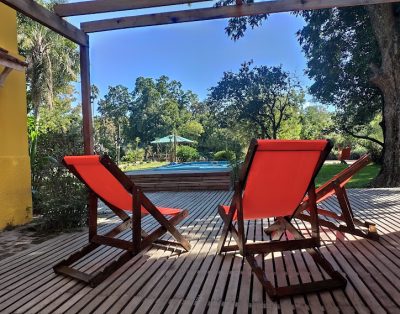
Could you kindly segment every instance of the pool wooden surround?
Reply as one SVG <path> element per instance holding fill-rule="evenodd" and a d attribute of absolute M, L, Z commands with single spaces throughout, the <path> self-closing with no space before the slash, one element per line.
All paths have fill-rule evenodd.
<path fill-rule="evenodd" d="M 223 190 L 227 191 L 231 189 L 231 169 L 225 170 L 211 171 L 193 170 L 182 170 L 174 172 L 161 170 L 156 172 L 151 170 L 135 171 L 128 172 L 126 173 L 136 185 L 139 185 L 143 190 L 148 192 L 159 191 L 178 191 L 209 190 Z"/>

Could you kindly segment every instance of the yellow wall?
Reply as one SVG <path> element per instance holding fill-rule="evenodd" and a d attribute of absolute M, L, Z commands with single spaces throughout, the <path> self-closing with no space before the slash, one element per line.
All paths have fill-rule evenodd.
<path fill-rule="evenodd" d="M 0 87 L 0 230 L 9 224 L 14 225 L 22 224 L 30 221 L 32 214 L 30 163 L 28 153 L 26 98 L 26 88 L 25 73 L 13 70 L 7 78 L 3 87 Z M 18 56 L 17 44 L 16 15 L 15 11 L 0 3 L 0 47 L 7 50 L 14 56 Z M 0 71 L 4 70 L 0 65 Z"/>

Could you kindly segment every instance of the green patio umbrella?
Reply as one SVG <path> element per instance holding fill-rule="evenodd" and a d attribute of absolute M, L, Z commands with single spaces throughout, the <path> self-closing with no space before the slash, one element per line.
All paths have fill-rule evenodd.
<path fill-rule="evenodd" d="M 178 143 L 195 143 L 195 142 L 189 139 L 176 135 L 172 134 L 174 135 L 169 135 L 159 139 L 157 139 L 151 142 L 151 144 L 166 144 L 175 142 Z"/>
<path fill-rule="evenodd" d="M 174 152 L 173 160 L 176 162 L 176 157 L 177 143 L 195 143 L 195 141 L 173 134 L 172 135 L 168 135 L 159 139 L 157 139 L 151 142 L 151 144 L 172 144 L 173 142 Z"/>

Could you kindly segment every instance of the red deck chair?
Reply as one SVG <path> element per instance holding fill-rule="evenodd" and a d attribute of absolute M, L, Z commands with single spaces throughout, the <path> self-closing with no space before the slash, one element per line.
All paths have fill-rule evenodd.
<path fill-rule="evenodd" d="M 343 148 L 340 152 L 339 150 L 338 158 L 343 164 L 347 164 L 346 160 L 349 160 L 351 155 L 351 148 L 349 147 L 345 147 L 347 148 Z"/>
<path fill-rule="evenodd" d="M 235 187 L 235 192 L 230 206 L 218 206 L 219 213 L 224 222 L 224 226 L 218 247 L 218 253 L 233 251 L 239 251 L 245 258 L 269 295 L 273 299 L 296 294 L 301 294 L 323 290 L 345 287 L 347 281 L 339 272 L 335 271 L 319 251 L 320 241 L 319 228 L 315 198 L 315 188 L 314 179 L 332 147 L 331 142 L 324 140 L 310 141 L 253 140 L 248 151 L 238 182 Z M 286 251 L 307 249 L 315 262 L 323 268 L 330 278 L 320 281 L 282 287 L 275 287 L 267 277 L 261 265 L 257 265 L 254 254 L 266 254 L 277 251 Z M 273 241 L 247 242 L 246 233 L 244 227 L 244 220 L 264 219 L 266 218 L 275 218 L 281 230 L 289 232 L 294 239 L 286 241 Z M 311 224 L 312 228 L 311 237 L 305 238 L 290 222 L 296 213 L 306 193 L 308 193 L 310 204 Z M 230 231 L 237 245 L 225 245 L 226 239 Z M 233 222 L 237 221 L 237 228 Z"/>
<path fill-rule="evenodd" d="M 133 256 L 154 243 L 164 245 L 172 245 L 182 247 L 185 251 L 190 251 L 190 244 L 174 227 L 188 215 L 188 211 L 171 208 L 156 207 L 145 195 L 140 188 L 129 179 L 108 156 L 86 155 L 88 156 L 65 156 L 62 163 L 87 186 L 90 192 L 89 197 L 89 244 L 59 263 L 53 267 L 56 273 L 66 275 L 85 282 L 94 287 L 102 281 Z M 126 250 L 124 254 L 107 266 L 103 270 L 91 275 L 72 268 L 71 265 L 101 245 L 106 245 Z M 98 199 L 102 200 L 123 222 L 104 235 L 97 234 L 97 213 Z M 141 226 L 141 218 L 149 214 L 153 216 L 161 226 L 150 234 L 146 233 Z M 132 241 L 123 240 L 115 237 L 127 228 L 132 228 Z M 178 242 L 161 240 L 159 238 L 168 231 Z M 125 211 L 132 212 L 131 218 Z M 169 220 L 164 216 L 171 216 Z"/>
<path fill-rule="evenodd" d="M 351 165 L 330 179 L 316 190 L 316 202 L 320 203 L 329 198 L 336 195 L 339 204 L 341 209 L 341 213 L 337 214 L 332 211 L 318 207 L 319 224 L 326 227 L 340 231 L 375 240 L 379 239 L 375 224 L 357 219 L 354 216 L 346 191 L 345 186 L 356 173 L 369 164 L 371 160 L 369 155 L 364 155 Z M 309 222 L 311 218 L 309 214 L 310 206 L 308 197 L 306 197 L 300 208 L 304 209 L 299 211 L 296 217 Z M 334 221 L 335 220 L 340 223 L 338 224 Z M 341 224 L 342 222 L 346 224 Z"/>

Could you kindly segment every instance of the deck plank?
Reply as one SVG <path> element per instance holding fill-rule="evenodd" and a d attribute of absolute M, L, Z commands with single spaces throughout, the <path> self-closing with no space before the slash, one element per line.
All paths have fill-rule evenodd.
<path fill-rule="evenodd" d="M 322 228 L 321 233 L 323 244 L 321 251 L 334 267 L 346 275 L 348 282 L 346 289 L 294 297 L 274 302 L 270 300 L 247 264 L 238 254 L 215 255 L 222 224 L 215 207 L 221 203 L 228 204 L 232 193 L 228 191 L 156 192 L 147 194 L 157 205 L 187 208 L 191 213 L 178 227 L 189 240 L 192 246 L 191 252 L 180 254 L 161 247 L 152 247 L 134 257 L 99 286 L 93 289 L 74 280 L 53 273 L 52 266 L 86 243 L 87 232 L 64 234 L 0 261 L 0 313 L 209 313 L 309 313 L 367 313 L 398 313 L 400 309 L 400 260 L 400 188 L 386 189 L 355 189 L 349 191 L 350 202 L 357 217 L 376 223 L 381 238 L 379 242 L 372 241 Z M 278 285 L 319 280 L 325 276 L 305 251 L 293 251 L 255 257 L 263 265 L 268 277 Z M 108 247 L 100 247 L 85 259 L 76 263 L 75 267 L 88 271 L 95 271 L 120 254 L 121 250 Z M 272 223 L 268 220 L 246 221 L 246 230 L 249 241 L 268 239 L 262 229 Z M 100 228 L 101 232 L 107 232 L 118 220 L 110 217 Z M 324 207 L 335 211 L 338 209 L 335 197 L 325 201 Z M 148 231 L 157 227 L 154 220 L 146 217 L 142 224 Z M 308 224 L 296 220 L 295 224 L 304 232 L 308 233 Z M 130 234 L 127 230 L 119 237 L 129 239 Z"/>

